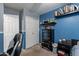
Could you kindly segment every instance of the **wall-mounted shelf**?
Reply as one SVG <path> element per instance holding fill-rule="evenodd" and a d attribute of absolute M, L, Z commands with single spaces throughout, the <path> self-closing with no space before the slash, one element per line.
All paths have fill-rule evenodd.
<path fill-rule="evenodd" d="M 58 21 L 54 18 L 50 18 L 50 19 L 44 21 L 41 23 L 40 21 L 40 25 L 45 26 L 54 26 L 57 22 Z"/>
<path fill-rule="evenodd" d="M 48 26 L 53 26 L 57 23 L 55 22 L 51 22 L 49 23 L 45 23 L 39 25 Z"/>
<path fill-rule="evenodd" d="M 79 11 L 75 11 L 67 13 L 66 13 L 62 15 L 58 16 L 55 16 L 55 18 L 57 18 L 68 15 L 79 13 Z"/>
<path fill-rule="evenodd" d="M 74 4 L 71 4 L 67 5 L 63 6 L 65 7 L 59 8 L 56 12 L 55 10 L 54 16 L 55 14 L 55 18 L 59 18 L 60 17 L 69 15 L 77 13 L 79 13 L 79 5 Z"/>

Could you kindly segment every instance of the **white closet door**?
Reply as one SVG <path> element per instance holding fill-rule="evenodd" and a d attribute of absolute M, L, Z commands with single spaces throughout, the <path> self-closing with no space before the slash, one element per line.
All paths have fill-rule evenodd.
<path fill-rule="evenodd" d="M 39 20 L 37 16 L 36 18 L 32 16 L 26 16 L 26 48 L 29 48 L 38 43 L 39 43 L 39 21 L 37 20 Z"/>
<path fill-rule="evenodd" d="M 14 38 L 15 34 L 19 32 L 19 15 L 8 14 L 4 14 L 4 50 L 5 52 L 8 48 L 10 41 Z"/>

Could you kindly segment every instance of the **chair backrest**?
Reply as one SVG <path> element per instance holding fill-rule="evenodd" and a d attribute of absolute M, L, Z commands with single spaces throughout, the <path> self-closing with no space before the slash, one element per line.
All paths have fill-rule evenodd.
<path fill-rule="evenodd" d="M 22 34 L 20 32 L 18 35 L 17 41 L 16 39 L 17 42 L 14 48 L 12 53 L 13 53 L 14 56 L 19 56 L 21 52 L 22 46 Z"/>
<path fill-rule="evenodd" d="M 11 46 L 11 48 L 7 50 L 7 53 L 12 56 L 19 56 L 21 52 L 22 44 L 22 34 L 21 33 L 17 33 L 14 38 L 13 41 L 14 43 L 12 48 Z"/>

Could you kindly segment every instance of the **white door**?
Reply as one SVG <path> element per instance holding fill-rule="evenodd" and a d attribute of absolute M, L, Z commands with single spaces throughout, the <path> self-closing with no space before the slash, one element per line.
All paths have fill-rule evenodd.
<path fill-rule="evenodd" d="M 38 17 L 34 18 L 36 17 L 28 16 L 26 16 L 26 48 L 29 48 L 38 43 L 39 43 L 39 21 Z"/>
<path fill-rule="evenodd" d="M 19 32 L 19 15 L 8 14 L 4 14 L 4 50 L 5 52 L 8 48 L 10 41 L 14 38 L 15 34 Z"/>

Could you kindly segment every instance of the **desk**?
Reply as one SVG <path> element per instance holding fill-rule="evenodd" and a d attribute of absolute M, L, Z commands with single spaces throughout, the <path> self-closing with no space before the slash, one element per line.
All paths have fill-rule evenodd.
<path fill-rule="evenodd" d="M 66 53 L 64 54 L 70 56 L 70 52 L 72 47 L 72 44 L 64 43 L 58 43 L 57 52 L 58 54 L 58 51 L 64 51 Z"/>
<path fill-rule="evenodd" d="M 71 50 L 74 45 L 77 45 L 77 43 L 79 40 L 77 39 L 70 39 L 72 40 L 67 40 L 63 42 L 59 43 L 58 42 L 57 52 L 57 54 L 59 50 L 62 51 L 63 51 L 69 56 L 70 56 Z"/>

